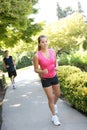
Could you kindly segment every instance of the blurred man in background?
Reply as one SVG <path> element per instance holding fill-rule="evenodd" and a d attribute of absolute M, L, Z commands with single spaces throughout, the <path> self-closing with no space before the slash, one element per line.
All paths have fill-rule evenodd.
<path fill-rule="evenodd" d="M 3 63 L 6 69 L 7 69 L 8 75 L 11 80 L 11 85 L 13 88 L 13 89 L 17 88 L 15 86 L 15 80 L 14 80 L 17 75 L 15 67 L 15 63 L 12 57 L 13 56 L 9 56 L 9 53 L 7 49 L 4 53 L 4 56 Z"/>

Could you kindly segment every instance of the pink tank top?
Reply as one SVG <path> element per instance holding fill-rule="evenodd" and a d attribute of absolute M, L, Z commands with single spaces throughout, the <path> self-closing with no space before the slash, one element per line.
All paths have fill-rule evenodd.
<path fill-rule="evenodd" d="M 55 69 L 56 63 L 54 52 L 51 48 L 50 50 L 49 48 L 50 58 L 46 58 L 42 53 L 41 51 L 38 51 L 38 60 L 40 67 L 42 70 L 47 69 L 48 71 L 48 73 L 46 74 L 41 74 L 41 77 L 44 78 L 51 78 L 55 76 L 56 74 L 56 73 Z"/>

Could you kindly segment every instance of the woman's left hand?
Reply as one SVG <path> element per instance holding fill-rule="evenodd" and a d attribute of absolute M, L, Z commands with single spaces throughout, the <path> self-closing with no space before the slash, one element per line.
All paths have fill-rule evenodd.
<path fill-rule="evenodd" d="M 58 67 L 55 67 L 55 71 L 58 71 Z"/>

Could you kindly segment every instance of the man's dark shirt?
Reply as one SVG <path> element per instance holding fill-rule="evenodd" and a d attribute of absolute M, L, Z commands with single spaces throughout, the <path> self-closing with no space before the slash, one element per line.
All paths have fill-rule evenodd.
<path fill-rule="evenodd" d="M 13 62 L 12 56 L 9 56 L 9 58 L 6 58 L 6 57 L 3 59 L 5 63 L 5 64 L 9 66 L 9 68 L 6 68 L 8 72 L 9 70 L 10 72 L 15 70 L 15 68 Z"/>

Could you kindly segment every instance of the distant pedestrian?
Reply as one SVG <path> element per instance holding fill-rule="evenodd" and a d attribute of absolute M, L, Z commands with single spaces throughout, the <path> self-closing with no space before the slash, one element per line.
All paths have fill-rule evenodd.
<path fill-rule="evenodd" d="M 47 96 L 48 100 L 48 104 L 50 109 L 52 113 L 52 121 L 54 124 L 55 125 L 60 125 L 60 123 L 59 119 L 57 115 L 58 111 L 57 106 L 57 101 L 60 95 L 60 87 L 57 74 L 58 66 L 58 64 L 56 58 L 56 54 L 54 50 L 53 49 L 49 49 L 48 46 L 49 45 L 48 42 L 48 38 L 46 36 L 42 35 L 38 37 L 38 51 L 34 56 L 33 63 L 34 61 L 34 69 L 37 74 L 38 72 L 41 77 L 41 82 L 44 90 Z"/>
<path fill-rule="evenodd" d="M 12 57 L 13 56 L 9 56 L 9 53 L 7 49 L 4 53 L 4 56 L 3 63 L 6 69 L 7 69 L 8 75 L 11 80 L 11 85 L 13 88 L 14 90 L 16 88 L 15 84 L 15 80 L 14 80 L 17 75 L 15 67 L 15 63 Z"/>

